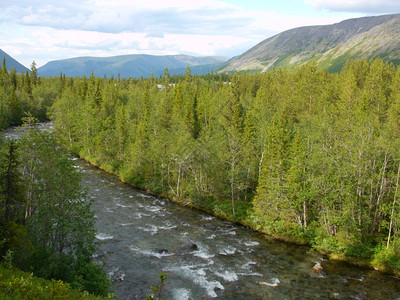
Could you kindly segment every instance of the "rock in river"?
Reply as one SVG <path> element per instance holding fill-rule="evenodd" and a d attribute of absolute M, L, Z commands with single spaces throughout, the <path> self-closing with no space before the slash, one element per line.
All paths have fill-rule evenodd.
<path fill-rule="evenodd" d="M 179 254 L 182 254 L 197 250 L 198 248 L 199 247 L 195 244 L 193 243 L 190 243 L 182 245 L 175 251 Z"/>

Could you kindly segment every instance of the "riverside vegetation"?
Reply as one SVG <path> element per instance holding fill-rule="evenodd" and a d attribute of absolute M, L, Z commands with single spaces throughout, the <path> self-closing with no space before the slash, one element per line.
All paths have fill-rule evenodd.
<path fill-rule="evenodd" d="M 0 268 L 1 295 L 8 297 L 24 297 L 43 298 L 55 297 L 67 293 L 77 299 L 79 295 L 89 298 L 89 294 L 79 294 L 78 290 L 101 296 L 108 296 L 110 282 L 101 265 L 95 264 L 92 260 L 95 249 L 94 241 L 95 237 L 94 214 L 91 210 L 91 202 L 86 197 L 86 191 L 80 184 L 82 175 L 75 169 L 71 159 L 49 133 L 41 132 L 37 129 L 30 129 L 16 141 L 12 140 L 0 142 L 0 199 L 1 203 L 0 216 L 0 253 L 6 267 L 10 269 L 13 267 L 30 272 L 39 277 L 53 280 L 46 283 L 26 274 Z M 64 280 L 65 284 L 54 280 Z"/>
<path fill-rule="evenodd" d="M 7 141 L 0 139 L 0 295 L 1 299 L 51 299 L 55 298 L 72 299 L 96 299 L 88 294 L 91 293 L 100 296 L 108 296 L 110 282 L 101 265 L 93 263 L 92 258 L 95 251 L 94 241 L 95 237 L 94 214 L 90 209 L 91 203 L 86 197 L 86 190 L 80 185 L 81 179 L 80 174 L 75 168 L 67 153 L 49 133 L 41 132 L 37 129 L 32 129 L 21 135 L 17 141 L 11 140 Z M 8 74 L 4 63 L 0 76 L 0 118 L 2 126 L 15 125 L 21 123 L 21 110 L 32 112 L 43 120 L 45 116 L 45 105 L 36 103 L 38 109 L 43 112 L 34 111 L 32 102 L 35 98 L 26 87 L 44 88 L 36 79 L 35 74 L 16 76 L 14 71 Z M 30 124 L 34 118 L 29 112 L 26 119 Z M 29 272 L 23 274 L 14 267 Z M 29 103 L 29 108 L 23 107 L 24 103 Z M 18 78 L 26 83 L 16 82 Z M 43 279 L 37 278 L 33 274 Z"/>
<path fill-rule="evenodd" d="M 261 73 L 249 74 L 192 76 L 188 67 L 184 76 L 170 76 L 167 69 L 162 77 L 145 79 L 101 78 L 68 78 L 62 75 L 51 78 L 38 78 L 34 68 L 29 74 L 8 73 L 3 65 L 0 81 L 0 110 L 2 127 L 18 124 L 26 111 L 41 120 L 48 118 L 55 121 L 55 134 L 65 147 L 136 186 L 267 233 L 294 241 L 309 244 L 314 249 L 341 257 L 369 259 L 373 266 L 400 273 L 399 223 L 400 219 L 399 187 L 400 171 L 400 69 L 378 59 L 371 61 L 357 61 L 347 64 L 340 73 L 329 73 L 313 64 L 296 68 L 280 68 Z"/>

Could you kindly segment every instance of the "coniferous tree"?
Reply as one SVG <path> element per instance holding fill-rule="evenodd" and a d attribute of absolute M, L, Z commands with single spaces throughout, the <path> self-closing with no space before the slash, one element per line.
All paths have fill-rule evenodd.
<path fill-rule="evenodd" d="M 2 209 L 1 208 L 2 214 L 0 223 L 4 226 L 11 221 L 20 223 L 23 221 L 23 217 L 25 201 L 22 181 L 22 177 L 20 171 L 20 163 L 18 159 L 17 146 L 15 142 L 11 140 L 1 150 L 2 154 L 2 158 L 0 162 L 0 201 Z"/>
<path fill-rule="evenodd" d="M 309 222 L 309 210 L 313 207 L 310 197 L 309 199 L 310 189 L 310 185 L 307 177 L 306 162 L 306 151 L 304 143 L 301 138 L 299 130 L 297 130 L 296 134 L 291 144 L 290 149 L 289 168 L 287 172 L 287 188 L 286 192 L 290 207 L 295 213 L 297 222 L 299 226 L 306 230 Z"/>
<path fill-rule="evenodd" d="M 226 93 L 223 105 L 221 117 L 221 124 L 224 131 L 225 139 L 225 148 L 223 150 L 222 156 L 227 168 L 227 173 L 229 180 L 231 204 L 232 204 L 232 213 L 235 217 L 235 202 L 239 197 L 239 184 L 242 171 L 239 162 L 242 161 L 242 151 L 241 144 L 243 133 L 243 108 L 240 101 L 240 95 L 238 91 L 238 81 L 237 77 L 233 77 L 232 88 L 222 89 Z"/>
<path fill-rule="evenodd" d="M 282 220 L 282 215 L 286 215 L 291 212 L 288 208 L 287 198 L 285 193 L 286 179 L 286 173 L 288 166 L 289 134 L 288 130 L 287 115 L 283 112 L 276 114 L 268 130 L 267 142 L 264 151 L 261 169 L 259 176 L 258 185 L 253 203 L 256 214 L 268 223 L 280 220 Z"/>
<path fill-rule="evenodd" d="M 255 122 L 252 110 L 249 110 L 246 115 L 241 143 L 242 153 L 243 158 L 241 162 L 245 176 L 243 184 L 243 188 L 245 193 L 245 201 L 249 195 L 247 194 L 252 194 L 256 187 L 258 176 L 258 156 L 256 142 L 256 133 Z"/>
<path fill-rule="evenodd" d="M 31 65 L 30 72 L 30 80 L 32 85 L 35 86 L 37 84 L 38 78 L 38 72 L 36 67 L 36 63 L 34 60 Z"/>
<path fill-rule="evenodd" d="M 297 68 L 273 69 L 261 74 L 253 74 L 192 76 L 188 69 L 184 76 L 169 76 L 166 68 L 163 78 L 105 80 L 91 76 L 90 80 L 61 78 L 59 85 L 70 88 L 71 97 L 78 98 L 74 115 L 73 146 L 80 154 L 108 167 L 116 158 L 122 176 L 150 189 L 162 192 L 169 196 L 201 205 L 227 216 L 249 218 L 240 206 L 251 204 L 240 199 L 252 199 L 255 220 L 270 231 L 307 237 L 315 234 L 316 248 L 322 246 L 356 255 L 371 255 L 363 250 L 381 243 L 383 234 L 392 241 L 397 238 L 399 225 L 396 220 L 399 201 L 395 200 L 398 152 L 399 73 L 390 65 L 378 60 L 349 62 L 340 73 L 334 74 L 318 69 L 315 63 Z M 17 104 L 24 110 L 26 106 L 21 95 L 20 77 L 17 83 L 18 87 L 13 89 L 13 77 L 9 75 L 3 81 L 3 95 L 12 95 L 8 91 L 16 91 Z M 66 128 L 71 117 L 57 115 L 56 119 Z M 10 101 L 0 109 L 12 117 Z M 33 86 L 33 98 L 38 86 Z M 60 97 L 60 104 L 67 100 Z"/>

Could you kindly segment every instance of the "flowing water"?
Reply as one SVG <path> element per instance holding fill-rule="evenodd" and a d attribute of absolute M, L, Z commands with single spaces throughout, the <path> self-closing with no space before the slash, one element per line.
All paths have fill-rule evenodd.
<path fill-rule="evenodd" d="M 76 160 L 77 167 L 82 171 L 83 183 L 89 187 L 89 196 L 95 200 L 93 208 L 96 212 L 99 248 L 99 258 L 104 259 L 106 268 L 115 284 L 116 294 L 123 299 L 144 299 L 146 294 L 150 294 L 150 286 L 157 284 L 159 272 L 168 273 L 166 288 L 162 296 L 171 299 L 207 299 L 217 297 L 223 299 L 400 299 L 400 281 L 392 277 L 372 270 L 362 269 L 342 263 L 326 261 L 320 254 L 310 253 L 309 248 L 279 242 L 241 226 L 237 226 L 195 210 L 181 206 L 167 200 L 147 195 L 121 182 L 116 178 L 80 160 Z M 323 266 L 323 272 L 317 273 L 312 269 L 318 262 Z M 197 249 L 189 248 L 193 244 L 197 245 Z"/>
<path fill-rule="evenodd" d="M 120 299 L 144 299 L 151 292 L 150 287 L 160 283 L 158 276 L 160 272 L 167 273 L 168 277 L 161 297 L 172 299 L 369 299 L 400 299 L 400 280 L 373 270 L 364 269 L 338 262 L 329 261 L 319 254 L 310 252 L 308 247 L 296 246 L 277 241 L 241 226 L 237 226 L 195 210 L 178 205 L 165 199 L 150 196 L 121 182 L 114 176 L 106 173 L 77 158 L 73 158 L 77 168 L 82 172 L 82 184 L 88 186 L 88 196 L 94 200 L 93 206 L 98 232 L 96 236 L 98 248 L 96 259 L 105 263 L 105 269 L 113 281 L 116 294 Z M 312 269 L 317 263 L 323 267 L 323 272 L 317 272 Z"/>

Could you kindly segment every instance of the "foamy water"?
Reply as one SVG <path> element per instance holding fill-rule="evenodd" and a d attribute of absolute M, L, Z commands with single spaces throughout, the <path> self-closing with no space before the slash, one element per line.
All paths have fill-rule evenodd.
<path fill-rule="evenodd" d="M 100 240 L 109 240 L 113 239 L 113 236 L 105 233 L 97 233 L 95 237 Z"/>

